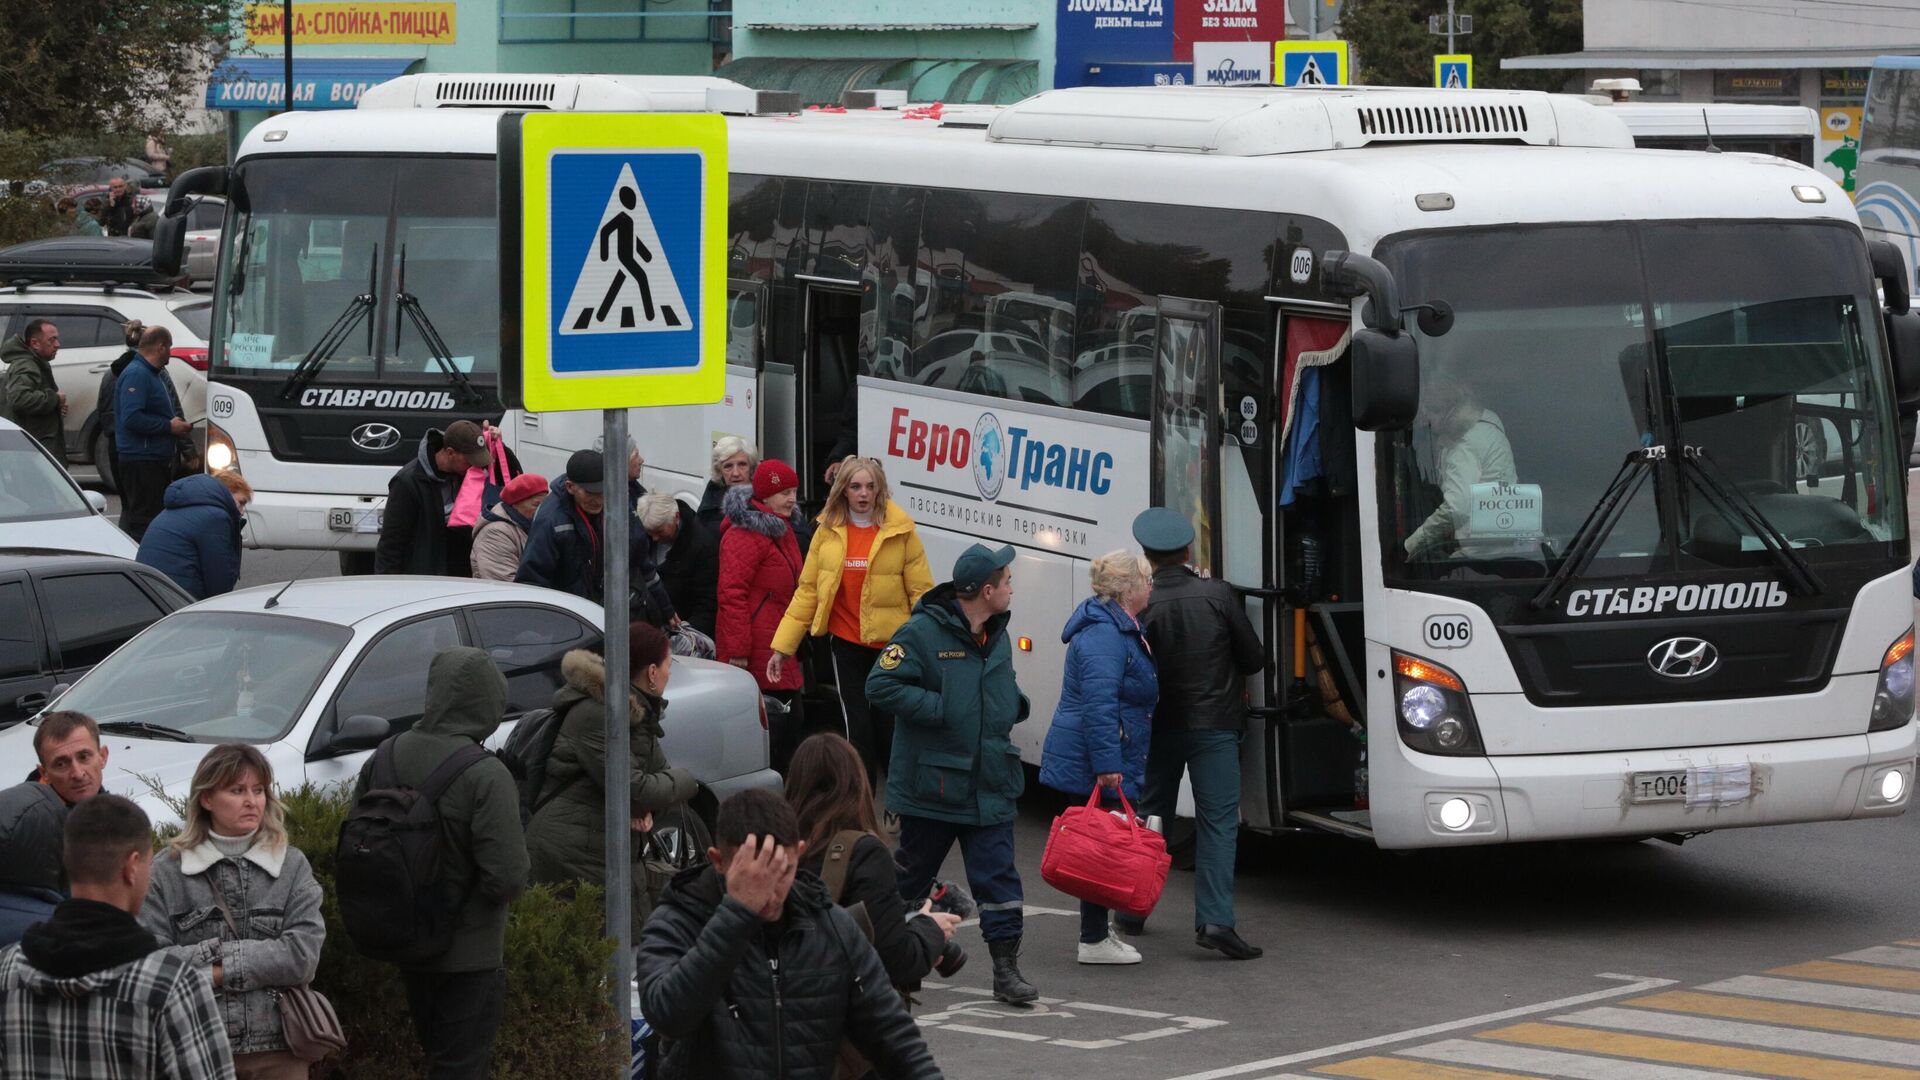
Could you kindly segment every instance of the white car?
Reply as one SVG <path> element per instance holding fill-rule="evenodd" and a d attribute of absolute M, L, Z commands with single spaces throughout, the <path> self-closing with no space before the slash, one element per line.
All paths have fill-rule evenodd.
<path fill-rule="evenodd" d="M 13 422 L 0 419 L 0 548 L 83 552 L 133 559 L 139 546 L 105 516 L 106 500 L 100 493 L 82 490 L 67 471 L 55 461 L 40 443 Z"/>
<path fill-rule="evenodd" d="M 218 252 L 227 204 L 225 199 L 215 196 L 196 197 L 187 219 L 184 270 L 194 285 L 211 284 L 216 276 Z"/>
<path fill-rule="evenodd" d="M 167 368 L 187 420 L 198 424 L 206 418 L 208 346 L 212 315 L 212 299 L 188 292 L 150 291 L 140 288 L 75 284 L 31 286 L 0 292 L 0 340 L 20 336 L 29 320 L 50 318 L 59 329 L 63 345 L 52 363 L 56 386 L 67 395 L 68 411 L 64 421 L 66 461 L 95 468 L 75 470 L 83 481 L 97 478 L 110 490 L 114 484 L 104 457 L 106 437 L 97 412 L 100 383 L 113 362 L 126 352 L 123 327 L 128 320 L 138 319 L 146 326 L 165 326 L 173 336 L 172 358 Z"/>
<path fill-rule="evenodd" d="M 182 799 L 201 756 L 222 741 L 256 744 L 270 760 L 279 787 L 351 783 L 373 748 L 389 734 L 409 728 L 424 713 L 427 672 L 433 657 L 446 648 L 468 644 L 488 651 L 509 682 L 507 718 L 489 746 L 500 747 L 521 714 L 548 706 L 561 681 L 560 660 L 570 649 L 600 649 L 602 608 L 572 595 L 531 586 L 458 578 L 386 576 L 321 579 L 247 589 L 200 602 L 160 619 L 85 675 L 47 708 L 79 710 L 99 720 L 109 757 L 104 786 L 138 800 L 161 822 L 178 819 L 156 792 Z M 724 664 L 676 657 L 667 691 L 664 749 L 673 764 L 688 768 L 703 785 L 692 806 L 709 824 L 720 800 L 745 787 L 777 787 L 781 779 L 770 768 L 760 693 L 752 675 Z M 0 761 L 30 762 L 35 721 L 0 732 Z"/>

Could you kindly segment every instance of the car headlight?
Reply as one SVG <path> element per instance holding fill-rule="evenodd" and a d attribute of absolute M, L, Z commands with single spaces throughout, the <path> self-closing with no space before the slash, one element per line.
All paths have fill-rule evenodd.
<path fill-rule="evenodd" d="M 205 463 L 210 473 L 230 469 L 239 470 L 237 450 L 233 441 L 219 426 L 209 421 L 207 425 L 207 447 L 205 457 Z"/>
<path fill-rule="evenodd" d="M 1393 656 L 1398 727 L 1402 741 L 1410 748 L 1420 752 L 1453 756 L 1476 755 L 1484 752 L 1471 705 L 1463 683 L 1451 670 L 1416 656 L 1395 652 Z"/>
<path fill-rule="evenodd" d="M 1912 720 L 1914 709 L 1914 630 L 1910 628 L 1890 645 L 1884 654 L 1876 690 L 1871 707 L 1870 732 L 1901 728 Z"/>

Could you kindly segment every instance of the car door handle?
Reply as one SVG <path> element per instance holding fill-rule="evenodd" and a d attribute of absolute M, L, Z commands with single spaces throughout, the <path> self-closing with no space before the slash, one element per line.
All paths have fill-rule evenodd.
<path fill-rule="evenodd" d="M 18 697 L 15 702 L 15 707 L 23 713 L 32 714 L 45 707 L 49 700 L 49 695 L 44 692 L 28 692 Z"/>
<path fill-rule="evenodd" d="M 94 365 L 89 367 L 87 371 L 91 374 L 99 374 L 108 371 L 111 366 L 110 362 Z"/>

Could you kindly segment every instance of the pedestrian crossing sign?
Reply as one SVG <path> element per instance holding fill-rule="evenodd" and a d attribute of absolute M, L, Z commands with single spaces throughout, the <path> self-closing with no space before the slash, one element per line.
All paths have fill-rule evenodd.
<path fill-rule="evenodd" d="M 1273 70 L 1280 77 L 1275 81 L 1284 86 L 1320 86 L 1347 85 L 1349 81 L 1349 50 L 1347 41 L 1331 40 L 1293 40 L 1276 42 Z"/>
<path fill-rule="evenodd" d="M 711 114 L 631 114 L 538 112 L 503 116 L 500 131 L 502 276 L 517 273 L 517 281 L 502 282 L 502 391 L 508 405 L 543 411 L 713 403 L 724 392 L 727 139 L 724 118 Z"/>
<path fill-rule="evenodd" d="M 1441 54 L 1434 57 L 1434 84 L 1436 88 L 1451 89 L 1471 89 L 1473 85 L 1472 72 L 1472 56 L 1468 54 Z"/>

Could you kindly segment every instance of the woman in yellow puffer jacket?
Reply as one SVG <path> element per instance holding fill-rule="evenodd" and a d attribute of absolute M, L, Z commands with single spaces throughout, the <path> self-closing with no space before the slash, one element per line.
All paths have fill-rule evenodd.
<path fill-rule="evenodd" d="M 826 637 L 845 717 L 847 736 L 859 751 L 871 776 L 878 777 L 887 769 L 893 734 L 893 718 L 870 709 L 865 692 L 866 677 L 889 639 L 906 622 L 918 600 L 935 585 L 915 522 L 889 496 L 888 483 L 879 460 L 849 455 L 837 471 L 793 597 L 773 641 L 767 676 L 774 683 L 807 636 Z"/>

